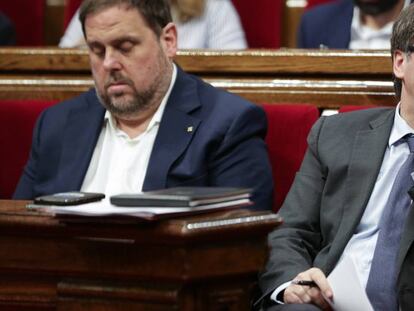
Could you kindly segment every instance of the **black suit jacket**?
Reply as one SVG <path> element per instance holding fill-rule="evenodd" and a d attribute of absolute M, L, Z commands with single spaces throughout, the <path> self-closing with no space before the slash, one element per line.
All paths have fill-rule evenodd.
<path fill-rule="evenodd" d="M 285 221 L 283 226 L 269 235 L 271 254 L 265 271 L 260 279 L 260 285 L 263 292 L 263 298 L 268 296 L 280 285 L 292 279 L 299 273 L 313 267 L 318 267 L 327 275 L 332 271 L 360 221 L 373 189 L 381 166 L 394 118 L 395 109 L 381 108 L 340 114 L 330 117 L 322 117 L 314 126 L 308 139 L 309 147 L 292 187 L 280 212 Z M 411 310 L 414 305 L 414 256 L 412 244 L 414 236 L 414 213 L 411 208 L 402 239 L 398 265 L 400 273 L 398 283 L 399 302 L 403 310 Z"/>

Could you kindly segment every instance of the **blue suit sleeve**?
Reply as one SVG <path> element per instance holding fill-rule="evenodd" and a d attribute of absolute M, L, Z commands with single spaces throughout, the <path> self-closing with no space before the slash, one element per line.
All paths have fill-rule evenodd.
<path fill-rule="evenodd" d="M 33 199 L 34 193 L 33 189 L 34 189 L 36 175 L 39 150 L 40 146 L 40 135 L 43 117 L 45 113 L 44 111 L 40 116 L 36 122 L 33 133 L 32 144 L 29 159 L 24 169 L 22 176 L 21 176 L 15 191 L 13 195 L 13 199 Z"/>
<path fill-rule="evenodd" d="M 222 186 L 229 186 L 250 187 L 254 189 L 252 199 L 255 202 L 254 209 L 261 209 L 270 210 L 272 206 L 273 181 L 270 164 L 264 139 L 266 134 L 267 124 L 265 113 L 260 107 L 251 105 L 249 109 L 246 109 L 234 119 L 227 132 L 210 165 L 210 184 L 216 184 Z"/>

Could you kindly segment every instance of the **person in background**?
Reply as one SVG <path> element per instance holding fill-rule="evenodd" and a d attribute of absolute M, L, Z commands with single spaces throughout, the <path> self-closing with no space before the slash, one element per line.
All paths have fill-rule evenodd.
<path fill-rule="evenodd" d="M 297 44 L 298 48 L 319 48 L 342 49 L 390 49 L 390 40 L 393 23 L 403 8 L 409 6 L 410 0 L 340 0 L 325 4 L 319 5 L 305 12 L 302 17 L 297 36 Z"/>
<path fill-rule="evenodd" d="M 12 23 L 7 17 L 7 16 L 0 12 L 0 46 L 7 46 L 14 45 L 16 42 L 16 35 L 14 27 Z"/>
<path fill-rule="evenodd" d="M 170 0 L 173 20 L 175 21 L 178 33 L 178 49 L 246 49 L 247 45 L 243 29 L 237 12 L 230 0 Z M 85 43 L 79 19 L 79 9 L 72 19 L 59 43 L 59 47 L 66 48 L 83 47 Z"/>
<path fill-rule="evenodd" d="M 269 310 L 331 310 L 327 300 L 336 300 L 326 276 L 343 260 L 354 262 L 356 275 L 375 311 L 411 311 L 414 305 L 414 205 L 412 200 L 414 187 L 414 5 L 410 5 L 400 15 L 393 27 L 391 42 L 395 92 L 400 101 L 396 108 L 373 108 L 326 117 L 321 117 L 312 129 L 308 139 L 308 150 L 290 191 L 280 211 L 285 223 L 269 235 L 270 254 L 267 266 L 259 281 L 263 294 L 262 301 Z M 314 285 L 298 285 L 299 281 L 314 281 Z M 349 284 L 346 276 L 342 283 Z M 355 299 L 351 294 L 349 300 Z"/>
<path fill-rule="evenodd" d="M 14 195 L 14 199 L 32 199 L 38 196 L 68 191 L 102 192 L 108 196 L 121 193 L 131 193 L 182 186 L 252 187 L 252 199 L 257 209 L 271 210 L 272 206 L 273 179 L 264 139 L 267 127 L 266 116 L 262 108 L 228 92 L 215 88 L 194 76 L 187 74 L 172 62 L 177 50 L 177 29 L 172 21 L 168 0 L 84 0 L 80 9 L 80 18 L 88 49 L 91 69 L 96 87 L 75 98 L 52 107 L 43 112 L 36 123 L 30 156 Z"/>

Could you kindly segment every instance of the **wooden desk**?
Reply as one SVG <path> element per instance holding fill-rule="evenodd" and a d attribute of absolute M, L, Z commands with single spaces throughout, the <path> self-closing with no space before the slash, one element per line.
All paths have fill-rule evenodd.
<path fill-rule="evenodd" d="M 0 201 L 0 310 L 62 310 L 66 311 L 97 310 L 248 310 L 251 289 L 267 257 L 266 237 L 268 233 L 280 223 L 278 215 L 267 213 L 257 213 L 241 210 L 153 222 L 114 223 L 92 222 L 64 223 L 51 216 L 25 210 L 25 201 Z"/>
<path fill-rule="evenodd" d="M 281 49 L 277 50 L 214 51 L 179 51 L 175 60 L 185 71 L 198 75 L 215 86 L 226 89 L 257 103 L 265 102 L 276 103 L 307 103 L 316 105 L 320 108 L 337 108 L 343 105 L 378 105 L 387 106 L 395 104 L 392 75 L 391 57 L 389 51 L 309 50 Z M 91 87 L 93 83 L 90 72 L 87 52 L 82 50 L 45 48 L 41 49 L 30 49 L 2 48 L 0 52 L 0 99 L 37 99 L 62 100 L 75 96 Z"/>

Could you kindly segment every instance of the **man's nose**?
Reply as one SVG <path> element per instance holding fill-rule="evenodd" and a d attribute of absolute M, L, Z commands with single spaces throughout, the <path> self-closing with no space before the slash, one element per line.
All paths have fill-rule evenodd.
<path fill-rule="evenodd" d="M 105 56 L 103 64 L 104 68 L 109 71 L 121 69 L 122 65 L 120 61 L 118 53 L 112 49 L 107 49 L 105 52 Z"/>

